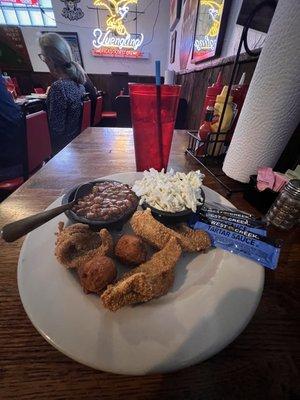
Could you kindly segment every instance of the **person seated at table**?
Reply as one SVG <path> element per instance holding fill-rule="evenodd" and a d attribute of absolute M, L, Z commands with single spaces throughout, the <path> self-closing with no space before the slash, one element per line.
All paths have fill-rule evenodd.
<path fill-rule="evenodd" d="M 85 73 L 81 66 L 73 60 L 72 53 L 69 44 L 59 35 L 55 33 L 47 33 L 40 36 L 39 41 L 42 53 L 38 55 L 47 65 L 52 75 L 56 80 L 51 86 L 46 101 L 49 125 L 52 144 L 52 149 L 54 154 L 58 152 L 80 133 L 82 112 L 82 98 L 85 92 L 83 84 L 85 83 Z"/>
<path fill-rule="evenodd" d="M 0 73 L 0 182 L 22 176 L 23 172 L 23 160 L 25 148 L 25 120 L 22 112 L 19 106 L 15 104 L 12 96 L 8 91 L 6 87 L 5 81 L 1 75 L 1 70 Z"/>

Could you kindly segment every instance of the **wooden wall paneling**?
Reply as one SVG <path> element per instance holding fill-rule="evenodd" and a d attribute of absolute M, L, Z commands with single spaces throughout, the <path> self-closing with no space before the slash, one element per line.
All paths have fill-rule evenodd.
<path fill-rule="evenodd" d="M 104 110 L 112 110 L 115 98 L 124 87 L 126 95 L 128 92 L 128 82 L 147 83 L 155 83 L 155 78 L 151 76 L 145 76 L 123 75 L 109 75 L 89 74 L 92 81 L 97 88 L 97 89 L 102 90 L 106 93 L 104 97 Z"/>
<path fill-rule="evenodd" d="M 25 72 L 11 71 L 7 71 L 9 76 L 13 77 L 16 77 L 18 81 L 22 94 L 25 95 L 32 93 L 35 87 L 44 87 L 45 89 L 52 83 L 54 79 L 52 77 L 50 73 L 44 72 L 29 72 L 23 73 Z"/>
<path fill-rule="evenodd" d="M 188 129 L 198 129 L 200 122 L 200 114 L 203 104 L 206 91 L 208 86 L 215 82 L 220 71 L 222 71 L 224 83 L 228 85 L 233 65 L 233 57 L 224 61 L 220 60 L 219 66 L 216 59 L 213 63 L 204 65 L 203 69 L 200 69 L 200 63 L 196 71 L 183 74 L 177 75 L 177 83 L 182 85 L 181 97 L 186 99 L 188 104 L 187 119 Z M 100 74 L 89 74 L 89 76 L 98 90 L 103 90 L 106 94 L 104 97 L 104 110 L 112 110 L 114 105 L 114 99 L 123 87 L 128 94 L 128 82 L 147 83 L 154 83 L 154 76 L 147 76 Z M 26 73 L 18 71 L 7 71 L 10 76 L 15 76 L 18 80 L 23 95 L 33 92 L 34 87 L 47 87 L 54 81 L 49 72 L 30 72 Z M 256 66 L 257 59 L 242 58 L 242 61 L 239 65 L 236 82 L 238 82 L 243 72 L 246 72 L 246 83 L 250 83 L 252 77 Z"/>
<path fill-rule="evenodd" d="M 238 69 L 236 81 L 236 83 L 238 83 L 241 77 L 243 72 L 247 73 L 246 74 L 245 84 L 250 84 L 252 77 L 254 73 L 257 61 L 258 60 L 255 60 L 251 62 L 240 63 Z"/>
<path fill-rule="evenodd" d="M 102 90 L 106 93 L 104 97 L 104 110 L 113 110 L 113 102 L 115 98 L 119 93 L 122 88 L 125 88 L 125 93 L 128 93 L 128 82 L 151 83 L 155 83 L 155 78 L 151 76 L 116 75 L 108 74 L 107 75 L 93 74 L 88 75 L 98 90 Z M 12 77 L 16 77 L 18 81 L 22 94 L 25 95 L 32 93 L 35 87 L 42 87 L 46 89 L 54 80 L 50 73 L 46 72 L 26 72 L 26 73 L 18 71 L 6 71 Z"/>
<path fill-rule="evenodd" d="M 202 69 L 183 74 L 177 75 L 177 84 L 182 85 L 182 89 L 181 96 L 187 100 L 188 104 L 187 119 L 188 129 L 198 129 L 200 124 L 200 115 L 204 102 L 207 87 L 216 82 L 219 72 L 222 72 L 223 83 L 228 85 L 231 76 L 233 65 L 233 57 L 228 63 L 220 62 L 220 65 L 216 65 L 216 60 L 211 68 L 208 66 Z M 257 59 L 246 59 L 239 64 L 236 81 L 238 84 L 243 72 L 246 72 L 246 83 L 249 84 L 253 75 L 257 61 Z"/>
<path fill-rule="evenodd" d="M 192 96 L 188 114 L 188 127 L 191 129 L 198 129 L 200 125 L 200 115 L 207 87 L 207 84 L 209 80 L 211 72 L 210 70 L 204 70 L 201 74 L 197 73 L 194 74 L 193 84 L 192 91 Z"/>
<path fill-rule="evenodd" d="M 46 88 L 52 84 L 54 80 L 52 76 L 48 73 L 44 73 L 43 72 L 39 73 L 32 73 L 32 78 L 31 76 L 32 82 L 34 87 L 41 87 L 39 86 Z"/>

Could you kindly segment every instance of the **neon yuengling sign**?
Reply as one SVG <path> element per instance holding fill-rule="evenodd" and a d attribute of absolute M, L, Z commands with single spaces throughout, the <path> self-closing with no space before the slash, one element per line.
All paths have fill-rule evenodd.
<path fill-rule="evenodd" d="M 116 36 L 110 31 L 106 31 L 104 34 L 98 27 L 93 32 L 95 38 L 93 41 L 93 45 L 95 48 L 108 47 L 113 47 L 121 49 L 131 49 L 136 50 L 142 45 L 143 41 L 143 34 L 136 38 L 129 34 L 127 36 L 121 37 Z"/>
<path fill-rule="evenodd" d="M 104 32 L 99 28 L 94 29 L 93 34 L 94 37 L 92 54 L 96 56 L 124 57 L 135 58 L 139 58 L 143 57 L 143 53 L 139 50 L 144 40 L 144 34 L 130 34 L 127 29 L 124 23 L 124 20 L 129 11 L 128 4 L 137 4 L 139 0 L 94 0 L 94 4 L 95 6 L 104 8 L 109 13 L 106 20 L 106 29 Z"/>

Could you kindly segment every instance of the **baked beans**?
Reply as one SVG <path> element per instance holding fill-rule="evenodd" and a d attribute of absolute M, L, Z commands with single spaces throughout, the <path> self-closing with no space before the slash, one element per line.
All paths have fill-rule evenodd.
<path fill-rule="evenodd" d="M 138 202 L 138 198 L 128 185 L 116 182 L 106 181 L 108 182 L 100 182 L 95 184 L 92 189 L 92 192 L 77 200 L 77 204 L 72 209 L 78 216 L 94 220 L 101 220 L 105 221 L 118 219 L 125 214 L 127 210 L 137 207 Z"/>

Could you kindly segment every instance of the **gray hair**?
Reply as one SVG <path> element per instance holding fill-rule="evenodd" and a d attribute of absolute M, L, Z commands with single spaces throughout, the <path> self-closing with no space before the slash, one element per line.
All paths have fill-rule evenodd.
<path fill-rule="evenodd" d="M 40 36 L 39 41 L 40 46 L 45 56 L 51 60 L 56 68 L 58 68 L 64 72 L 68 77 L 74 81 L 79 84 L 83 84 L 86 80 L 85 76 L 86 76 L 85 72 L 79 64 L 73 60 L 71 49 L 69 45 L 64 38 L 56 33 L 46 33 Z"/>

